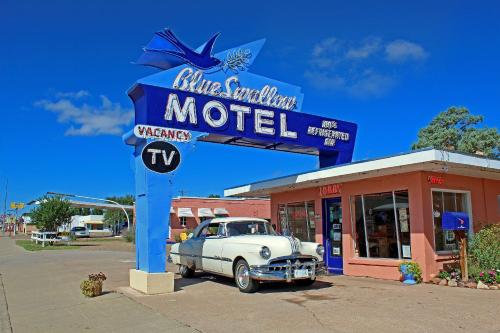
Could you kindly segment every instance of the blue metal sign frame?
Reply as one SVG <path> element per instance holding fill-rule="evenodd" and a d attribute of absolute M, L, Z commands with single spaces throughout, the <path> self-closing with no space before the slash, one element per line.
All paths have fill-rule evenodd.
<path fill-rule="evenodd" d="M 315 155 L 319 157 L 320 167 L 324 167 L 351 162 L 356 136 L 357 124 L 300 112 L 304 98 L 300 87 L 247 72 L 266 40 L 259 40 L 214 54 L 213 49 L 218 33 L 196 49 L 192 49 L 175 36 L 171 30 L 165 29 L 155 34 L 136 63 L 158 68 L 163 71 L 138 80 L 128 92 L 135 106 L 135 125 L 141 125 L 165 127 L 206 133 L 199 137 L 198 141 L 212 142 Z M 141 159 L 140 153 L 148 141 L 137 137 L 131 131 L 124 136 L 125 143 L 134 146 L 134 165 L 136 181 L 136 214 L 137 218 L 136 239 L 137 269 L 152 273 L 165 272 L 166 240 L 168 236 L 172 178 L 169 174 L 157 174 L 147 169 Z M 181 151 L 188 144 L 176 143 Z"/>

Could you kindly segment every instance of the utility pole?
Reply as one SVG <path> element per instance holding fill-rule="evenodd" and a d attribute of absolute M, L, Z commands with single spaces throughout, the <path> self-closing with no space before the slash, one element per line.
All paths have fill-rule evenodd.
<path fill-rule="evenodd" d="M 6 178 L 5 192 L 4 203 L 4 215 L 2 227 L 2 230 L 5 231 L 5 227 L 7 216 L 6 217 L 7 209 L 7 204 L 8 186 L 8 178 Z"/>

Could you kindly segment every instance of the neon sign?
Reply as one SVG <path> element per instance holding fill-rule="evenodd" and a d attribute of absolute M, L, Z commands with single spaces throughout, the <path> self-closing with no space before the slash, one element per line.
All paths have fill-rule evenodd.
<path fill-rule="evenodd" d="M 198 140 L 203 141 L 315 155 L 319 156 L 321 167 L 351 162 L 357 130 L 356 124 L 340 120 L 309 114 L 302 112 L 303 96 L 300 87 L 257 75 L 248 71 L 263 45 L 264 39 L 214 54 L 213 47 L 219 34 L 215 35 L 197 49 L 190 49 L 168 29 L 154 35 L 153 39 L 148 43 L 137 63 L 156 67 L 164 70 L 139 80 L 130 90 L 129 94 L 134 101 L 136 114 L 135 119 L 137 125 L 163 127 L 206 133 Z"/>

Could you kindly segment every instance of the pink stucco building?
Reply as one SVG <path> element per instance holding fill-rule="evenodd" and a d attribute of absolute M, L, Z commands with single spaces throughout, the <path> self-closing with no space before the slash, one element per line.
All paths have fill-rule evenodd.
<path fill-rule="evenodd" d="M 174 239 L 175 236 L 187 230 L 192 230 L 203 220 L 216 217 L 256 217 L 270 220 L 271 216 L 270 209 L 270 200 L 259 198 L 244 199 L 236 198 L 214 198 L 192 197 L 177 197 L 172 200 L 172 205 L 170 209 L 170 225 L 171 229 L 170 238 Z"/>
<path fill-rule="evenodd" d="M 446 264 L 452 262 L 452 255 L 457 248 L 453 232 L 442 229 L 442 217 L 444 212 L 466 212 L 470 222 L 469 235 L 480 230 L 482 226 L 500 222 L 500 161 L 483 157 L 430 149 L 383 158 L 347 164 L 259 182 L 225 190 L 225 196 L 271 196 L 271 220 L 281 229 L 287 229 L 302 240 L 316 241 L 325 244 L 325 261 L 330 272 L 341 274 L 398 280 L 400 276 L 397 266 L 404 260 L 414 260 L 422 266 L 424 282 L 428 280 Z"/>

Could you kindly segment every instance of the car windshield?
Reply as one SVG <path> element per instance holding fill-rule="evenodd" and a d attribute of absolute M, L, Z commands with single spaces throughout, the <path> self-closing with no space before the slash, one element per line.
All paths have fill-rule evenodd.
<path fill-rule="evenodd" d="M 84 231 L 87 229 L 84 227 L 74 227 L 73 230 L 76 231 Z"/>
<path fill-rule="evenodd" d="M 253 235 L 276 235 L 276 233 L 268 222 L 258 221 L 238 221 L 236 222 L 227 223 L 226 227 L 228 236 Z"/>

